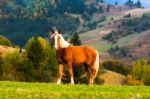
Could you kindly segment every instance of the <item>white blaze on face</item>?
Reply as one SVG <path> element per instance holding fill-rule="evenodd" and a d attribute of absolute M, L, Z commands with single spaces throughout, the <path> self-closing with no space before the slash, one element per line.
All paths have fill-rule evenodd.
<path fill-rule="evenodd" d="M 51 36 L 51 38 L 54 38 L 54 46 L 56 50 L 60 50 L 59 49 L 58 47 L 63 48 L 67 48 L 69 45 L 70 44 L 66 41 L 65 40 L 62 35 L 56 32 L 56 33 Z M 60 38 L 60 39 L 58 43 L 58 38 Z M 57 44 L 59 43 L 60 45 Z"/>
<path fill-rule="evenodd" d="M 58 41 L 57 43 L 58 39 L 58 35 L 55 35 L 54 38 L 55 42 L 54 46 L 57 50 L 58 48 Z"/>

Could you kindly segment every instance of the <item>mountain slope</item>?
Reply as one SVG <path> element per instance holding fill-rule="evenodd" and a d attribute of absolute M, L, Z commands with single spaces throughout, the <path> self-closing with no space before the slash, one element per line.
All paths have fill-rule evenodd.
<path fill-rule="evenodd" d="M 149 38 L 149 31 L 140 33 L 141 34 L 135 34 L 124 37 L 123 37 L 115 44 L 112 43 L 107 41 L 103 40 L 103 37 L 111 32 L 111 31 L 116 30 L 117 30 L 119 25 L 120 25 L 120 21 L 124 16 L 129 14 L 130 12 L 132 17 L 132 18 L 137 17 L 139 17 L 145 13 L 150 13 L 150 9 L 133 9 L 128 11 L 128 10 L 117 13 L 109 14 L 109 18 L 108 16 L 104 26 L 99 28 L 97 28 L 91 31 L 85 32 L 87 33 L 80 34 L 80 37 L 83 43 L 84 44 L 92 46 L 97 49 L 98 49 L 101 55 L 103 61 L 104 60 L 111 59 L 113 54 L 110 55 L 108 52 L 108 51 L 116 46 L 116 45 L 120 47 L 126 47 L 130 49 L 129 52 L 130 54 L 132 53 L 136 53 L 136 55 L 130 55 L 132 56 L 133 56 L 132 59 L 129 59 L 129 57 L 126 57 L 125 60 L 126 62 L 127 60 L 131 62 L 133 59 L 136 59 L 143 57 L 150 57 L 148 56 L 150 52 L 149 52 L 150 50 L 148 49 L 149 45 L 145 45 L 147 46 L 145 49 L 144 47 L 138 48 L 132 45 L 130 47 L 130 43 L 132 42 L 136 42 L 134 43 L 140 44 L 136 41 L 140 41 L 138 40 L 141 39 L 141 45 L 143 45 L 142 41 L 143 42 L 146 36 L 148 40 Z M 137 52 L 134 52 L 132 51 L 136 49 L 137 49 Z M 113 17 L 113 20 L 110 20 L 111 17 Z M 143 56 L 142 53 L 145 53 Z M 119 16 L 116 16 L 117 15 Z"/>
<path fill-rule="evenodd" d="M 119 5 L 120 4 L 126 4 L 124 3 L 128 1 L 126 0 L 106 0 L 106 2 L 113 4 L 117 1 Z M 150 1 L 148 0 L 140 0 L 142 5 L 147 8 L 150 8 Z M 131 1 L 137 2 L 139 0 L 133 0 Z"/>

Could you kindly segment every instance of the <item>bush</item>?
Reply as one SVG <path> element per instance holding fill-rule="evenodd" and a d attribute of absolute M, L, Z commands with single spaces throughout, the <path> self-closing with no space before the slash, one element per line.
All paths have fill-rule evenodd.
<path fill-rule="evenodd" d="M 102 64 L 104 68 L 115 72 L 120 73 L 124 75 L 127 75 L 129 71 L 129 69 L 127 65 L 122 62 L 118 61 L 110 60 L 111 61 L 106 61 Z"/>
<path fill-rule="evenodd" d="M 18 71 L 19 68 L 23 68 L 24 61 L 23 60 L 18 51 L 12 53 L 8 53 L 4 59 L 3 58 L 3 63 L 1 65 L 2 70 L 0 71 L 2 71 L 2 75 L 1 80 L 9 80 L 13 81 L 18 80 L 16 81 L 20 80 L 18 81 L 24 81 L 24 77 L 21 71 Z"/>
<path fill-rule="evenodd" d="M 12 46 L 11 45 L 11 43 L 9 39 L 5 38 L 5 37 L 0 35 L 0 45 Z"/>
<path fill-rule="evenodd" d="M 135 79 L 135 80 L 139 80 L 144 82 L 145 85 L 150 85 L 150 75 L 149 77 L 150 73 L 150 64 L 149 66 L 147 60 L 143 59 L 140 59 L 138 60 L 134 62 L 133 62 L 130 73 L 131 77 Z"/>
<path fill-rule="evenodd" d="M 26 45 L 26 49 L 27 49 L 25 52 L 20 54 L 18 50 L 12 53 L 8 53 L 4 56 L 6 57 L 0 57 L 0 80 L 4 80 L 19 81 L 41 82 L 48 82 L 52 81 L 52 75 L 55 74 L 56 76 L 57 65 L 56 67 L 57 63 L 55 56 L 56 58 L 56 53 L 54 49 L 49 46 L 51 45 L 47 43 L 43 38 L 39 37 L 35 38 L 34 37 L 30 39 Z"/>
<path fill-rule="evenodd" d="M 128 75 L 127 78 L 127 85 L 144 85 L 143 81 L 141 80 L 137 80 L 133 79 L 131 75 Z"/>

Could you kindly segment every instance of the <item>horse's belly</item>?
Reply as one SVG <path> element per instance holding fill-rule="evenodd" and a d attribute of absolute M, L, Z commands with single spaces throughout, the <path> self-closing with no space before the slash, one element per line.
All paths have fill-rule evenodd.
<path fill-rule="evenodd" d="M 84 63 L 85 61 L 85 57 L 80 56 L 76 56 L 73 60 L 73 64 L 79 65 Z"/>

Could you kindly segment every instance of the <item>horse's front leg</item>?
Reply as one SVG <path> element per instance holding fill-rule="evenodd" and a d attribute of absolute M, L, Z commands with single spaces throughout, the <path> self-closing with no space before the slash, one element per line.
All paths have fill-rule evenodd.
<path fill-rule="evenodd" d="M 75 84 L 74 83 L 73 71 L 72 66 L 72 62 L 70 62 L 67 64 L 70 77 L 71 83 L 71 84 Z"/>
<path fill-rule="evenodd" d="M 58 77 L 57 84 L 60 84 L 61 82 L 61 80 L 63 72 L 63 64 L 59 64 L 58 67 Z"/>

